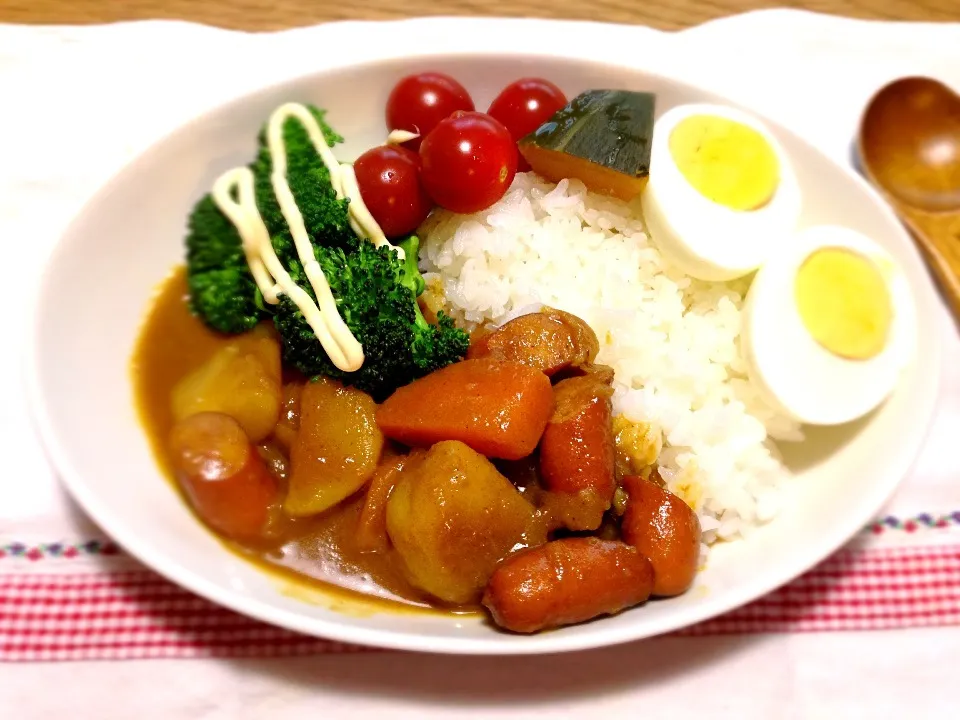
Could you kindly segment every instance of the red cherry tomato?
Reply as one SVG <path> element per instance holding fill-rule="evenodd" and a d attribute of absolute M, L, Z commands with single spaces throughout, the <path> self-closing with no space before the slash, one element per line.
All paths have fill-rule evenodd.
<path fill-rule="evenodd" d="M 420 174 L 420 157 L 414 152 L 403 147 L 381 146 L 368 150 L 357 159 L 353 166 L 361 196 L 365 205 L 388 238 L 395 238 L 414 231 L 426 218 L 434 205 L 422 184 Z"/>
<path fill-rule="evenodd" d="M 441 73 L 427 72 L 405 77 L 398 82 L 391 92 L 386 105 L 386 121 L 388 130 L 401 129 L 419 133 L 419 137 L 403 144 L 413 150 L 418 150 L 424 138 L 439 122 L 458 110 L 471 111 L 475 109 L 474 103 L 466 89 L 452 77 Z"/>
<path fill-rule="evenodd" d="M 511 184 L 516 172 L 518 153 L 516 144 L 509 132 L 500 122 L 482 112 L 457 112 L 439 123 L 425 139 L 421 147 L 422 172 L 421 176 L 426 190 L 437 204 L 456 213 L 474 213 L 489 207 L 502 197 Z"/>
<path fill-rule="evenodd" d="M 505 87 L 489 106 L 488 114 L 500 121 L 505 126 L 516 141 L 537 129 L 568 103 L 561 89 L 547 80 L 540 78 L 522 78 Z M 518 171 L 527 171 L 530 165 L 520 156 L 518 164 Z"/>

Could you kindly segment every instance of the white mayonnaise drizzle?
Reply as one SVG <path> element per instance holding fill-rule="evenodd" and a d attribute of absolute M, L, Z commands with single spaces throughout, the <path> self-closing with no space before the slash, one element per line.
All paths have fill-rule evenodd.
<path fill-rule="evenodd" d="M 399 145 L 401 144 L 419 137 L 418 133 L 400 129 L 395 129 L 389 133 L 386 141 L 386 145 Z"/>
<path fill-rule="evenodd" d="M 330 181 L 338 199 L 349 199 L 348 210 L 351 227 L 358 236 L 369 238 L 376 246 L 389 245 L 404 259 L 403 249 L 391 245 L 363 202 L 352 166 L 339 163 L 334 156 L 317 121 L 304 105 L 288 103 L 277 108 L 268 121 L 266 137 L 272 161 L 271 184 L 282 214 L 290 230 L 298 256 L 317 299 L 316 304 L 308 293 L 294 282 L 274 251 L 270 237 L 256 204 L 254 175 L 249 168 L 242 167 L 229 170 L 218 178 L 212 189 L 212 197 L 216 205 L 233 224 L 241 237 L 246 261 L 266 303 L 277 305 L 281 292 L 296 304 L 335 366 L 347 373 L 359 369 L 364 361 L 363 349 L 340 316 L 328 283 L 314 255 L 313 247 L 286 177 L 287 159 L 283 138 L 284 123 L 289 118 L 295 118 L 301 123 L 330 175 Z"/>

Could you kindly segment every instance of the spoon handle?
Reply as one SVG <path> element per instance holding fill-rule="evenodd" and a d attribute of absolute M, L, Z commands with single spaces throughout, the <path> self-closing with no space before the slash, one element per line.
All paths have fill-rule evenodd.
<path fill-rule="evenodd" d="M 934 214 L 899 204 L 900 216 L 911 231 L 939 282 L 956 320 L 960 324 L 960 213 L 940 213 Z"/>

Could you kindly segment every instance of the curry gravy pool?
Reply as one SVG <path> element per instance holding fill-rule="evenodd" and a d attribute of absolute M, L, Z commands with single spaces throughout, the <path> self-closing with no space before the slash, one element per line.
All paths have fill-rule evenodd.
<path fill-rule="evenodd" d="M 443 609 L 431 606 L 424 595 L 411 586 L 400 573 L 394 553 L 364 553 L 356 546 L 355 532 L 363 501 L 363 492 L 327 512 L 310 518 L 285 520 L 274 541 L 261 544 L 243 544 L 214 535 L 227 548 L 285 581 L 285 593 L 311 601 L 319 591 L 345 601 L 337 606 L 348 612 L 352 604 L 360 608 L 370 608 L 372 601 L 384 610 L 467 614 L 480 613 L 480 606 Z M 184 267 L 178 267 L 160 286 L 141 330 L 132 360 L 132 373 L 139 414 L 159 466 L 176 491 L 183 494 L 174 479 L 166 445 L 174 420 L 170 399 L 176 384 L 230 342 L 231 338 L 214 332 L 189 311 L 189 296 Z"/>

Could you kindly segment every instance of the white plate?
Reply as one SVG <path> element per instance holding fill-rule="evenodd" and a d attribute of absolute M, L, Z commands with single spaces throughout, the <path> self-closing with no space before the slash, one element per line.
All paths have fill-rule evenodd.
<path fill-rule="evenodd" d="M 571 96 L 589 87 L 618 87 L 656 91 L 659 113 L 680 102 L 724 102 L 708 89 L 683 84 L 663 71 L 649 72 L 656 60 L 638 48 L 636 66 L 597 61 L 624 55 L 609 48 L 627 37 L 612 29 L 610 45 L 577 43 L 576 26 L 553 25 L 550 35 L 532 33 L 535 24 L 476 21 L 476 33 L 436 33 L 447 25 L 437 21 L 412 24 L 403 34 L 387 25 L 340 25 L 336 50 L 327 48 L 328 70 L 272 85 L 216 109 L 171 133 L 123 170 L 93 198 L 65 234 L 49 261 L 38 296 L 28 379 L 32 403 L 44 442 L 68 489 L 93 519 L 137 558 L 184 587 L 239 612 L 304 633 L 376 646 L 448 653 L 538 653 L 596 647 L 664 633 L 720 614 L 758 597 L 797 576 L 843 544 L 874 516 L 912 465 L 933 415 L 940 373 L 936 298 L 916 249 L 890 211 L 859 177 L 771 121 L 767 122 L 793 160 L 804 194 L 803 225 L 838 222 L 872 236 L 899 259 L 910 281 L 920 320 L 917 359 L 886 406 L 867 420 L 842 429 L 810 432 L 810 439 L 789 457 L 798 475 L 786 493 L 785 509 L 776 521 L 747 539 L 718 548 L 693 589 L 682 597 L 638 607 L 617 616 L 530 637 L 504 634 L 477 620 L 385 612 L 360 614 L 340 611 L 320 597 L 308 602 L 284 591 L 277 581 L 228 552 L 196 522 L 157 470 L 135 413 L 128 367 L 135 338 L 156 285 L 181 258 L 185 217 L 221 170 L 251 159 L 257 131 L 274 106 L 288 100 L 310 101 L 329 109 L 328 121 L 349 140 L 337 153 L 347 159 L 383 139 L 383 104 L 393 82 L 406 72 L 438 68 L 462 80 L 482 109 L 502 86 L 524 74 L 538 74 L 557 82 Z M 493 46 L 518 48 L 510 54 L 495 52 Z"/>

